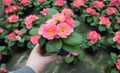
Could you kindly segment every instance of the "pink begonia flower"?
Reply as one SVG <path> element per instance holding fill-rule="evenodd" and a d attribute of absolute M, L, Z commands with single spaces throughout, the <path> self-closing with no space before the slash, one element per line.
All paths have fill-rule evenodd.
<path fill-rule="evenodd" d="M 17 0 L 20 1 L 21 4 L 25 6 L 28 6 L 30 4 L 30 0 Z"/>
<path fill-rule="evenodd" d="M 68 8 L 64 8 L 61 13 L 65 14 L 66 15 L 73 15 L 74 14 L 72 9 Z"/>
<path fill-rule="evenodd" d="M 54 25 L 58 22 L 54 19 L 50 19 L 45 23 L 50 24 L 54 24 Z"/>
<path fill-rule="evenodd" d="M 98 43 L 96 42 L 101 39 L 101 35 L 95 31 L 91 31 L 91 33 L 90 31 L 87 37 L 87 38 L 90 42 L 92 44 Z"/>
<path fill-rule="evenodd" d="M 68 15 L 66 15 L 65 18 L 66 23 L 72 27 L 72 29 L 75 25 L 75 23 L 73 19 L 74 18 L 72 18 Z"/>
<path fill-rule="evenodd" d="M 78 56 L 78 53 L 74 52 L 70 52 L 66 57 L 70 57 L 71 55 L 74 56 Z"/>
<path fill-rule="evenodd" d="M 64 14 L 60 13 L 58 13 L 52 16 L 53 18 L 54 19 L 59 22 L 64 22 L 65 21 L 65 17 Z"/>
<path fill-rule="evenodd" d="M 47 40 L 51 40 L 54 39 L 58 32 L 57 26 L 55 25 L 44 24 L 42 25 L 41 26 L 38 32 L 41 36 L 41 33 L 43 37 L 49 39 Z"/>
<path fill-rule="evenodd" d="M 0 68 L 0 72 L 7 73 L 7 69 L 5 68 Z"/>
<path fill-rule="evenodd" d="M 13 0 L 1 0 L 3 1 L 3 5 L 8 6 L 10 6 L 12 4 Z"/>
<path fill-rule="evenodd" d="M 77 8 L 82 7 L 80 6 L 84 6 L 84 0 L 74 0 L 73 5 Z"/>
<path fill-rule="evenodd" d="M 101 25 L 105 25 L 109 27 L 110 27 L 111 23 L 109 17 L 105 17 L 101 16 L 100 18 L 99 16 L 100 22 Z"/>
<path fill-rule="evenodd" d="M 113 7 L 108 7 L 106 10 L 107 15 L 110 15 L 115 14 L 119 11 L 115 8 Z"/>
<path fill-rule="evenodd" d="M 120 24 L 120 18 L 118 18 L 117 21 L 118 24 Z"/>
<path fill-rule="evenodd" d="M 26 17 L 24 21 L 25 21 L 25 24 L 27 29 L 31 29 L 33 24 L 32 23 L 37 20 L 39 19 L 39 17 L 35 15 L 28 15 L 30 16 Z"/>
<path fill-rule="evenodd" d="M 38 44 L 38 40 L 40 39 L 40 36 L 30 36 L 30 41 L 33 42 L 31 43 L 35 45 Z"/>
<path fill-rule="evenodd" d="M 58 35 L 62 38 L 66 38 L 73 32 L 73 28 L 70 27 L 72 26 L 70 26 L 66 23 L 61 23 L 57 25 L 58 31 Z"/>
<path fill-rule="evenodd" d="M 65 2 L 64 0 L 55 0 L 57 1 L 53 4 L 56 6 L 64 6 Z"/>
<path fill-rule="evenodd" d="M 90 14 L 91 15 L 95 15 L 96 14 L 96 10 L 92 8 L 86 8 L 86 13 Z"/>
<path fill-rule="evenodd" d="M 40 4 L 45 2 L 47 0 L 37 0 L 37 4 L 40 5 Z"/>
<path fill-rule="evenodd" d="M 116 63 L 116 67 L 119 71 L 120 69 L 120 59 L 118 59 Z"/>
<path fill-rule="evenodd" d="M 17 29 L 13 31 L 15 32 L 15 33 L 20 36 L 22 35 L 22 32 L 19 30 Z"/>
<path fill-rule="evenodd" d="M 2 59 L 2 53 L 0 51 L 0 62 Z"/>
<path fill-rule="evenodd" d="M 3 28 L 0 28 L 0 34 L 3 33 Z"/>
<path fill-rule="evenodd" d="M 47 14 L 50 9 L 48 8 L 44 8 L 41 13 L 42 15 L 46 17 Z"/>
<path fill-rule="evenodd" d="M 15 38 L 16 38 L 16 36 L 14 32 L 10 33 L 8 36 L 8 40 L 11 41 Z"/>
<path fill-rule="evenodd" d="M 15 37 L 17 40 L 21 40 L 21 35 L 20 37 L 19 35 Z"/>
<path fill-rule="evenodd" d="M 120 4 L 120 0 L 110 0 L 110 4 L 115 6 L 119 6 Z"/>
<path fill-rule="evenodd" d="M 94 7 L 98 8 L 102 8 L 106 6 L 105 5 L 102 1 L 94 1 Z"/>
<path fill-rule="evenodd" d="M 11 15 L 11 16 L 7 18 L 7 21 L 10 23 L 14 23 L 18 22 L 19 18 L 19 16 L 15 15 Z"/>
<path fill-rule="evenodd" d="M 115 34 L 114 39 L 113 37 L 113 41 L 118 42 L 116 43 L 120 45 L 120 31 L 117 31 Z"/>
<path fill-rule="evenodd" d="M 9 7 L 5 9 L 5 13 L 7 14 L 11 13 L 20 9 L 21 8 L 17 5 L 13 5 L 15 6 L 9 6 Z"/>

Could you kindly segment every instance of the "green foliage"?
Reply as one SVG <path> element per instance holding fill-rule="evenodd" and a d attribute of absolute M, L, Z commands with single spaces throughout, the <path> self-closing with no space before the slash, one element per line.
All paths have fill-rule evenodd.
<path fill-rule="evenodd" d="M 30 35 L 35 35 L 33 36 L 39 35 L 38 32 L 39 28 L 32 28 L 29 32 Z"/>
<path fill-rule="evenodd" d="M 70 63 L 74 60 L 74 56 L 69 56 L 71 57 L 65 57 L 65 61 L 66 63 Z"/>

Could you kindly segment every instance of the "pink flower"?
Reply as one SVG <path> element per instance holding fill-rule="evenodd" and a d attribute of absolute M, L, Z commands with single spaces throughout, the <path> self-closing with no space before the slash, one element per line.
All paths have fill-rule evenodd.
<path fill-rule="evenodd" d="M 120 24 L 120 18 L 118 18 L 117 21 L 118 24 Z"/>
<path fill-rule="evenodd" d="M 19 16 L 13 15 L 11 15 L 11 16 L 7 18 L 7 21 L 10 23 L 14 23 L 18 22 Z"/>
<path fill-rule="evenodd" d="M 3 5 L 10 6 L 12 4 L 13 0 L 3 0 Z"/>
<path fill-rule="evenodd" d="M 91 33 L 90 31 L 87 37 L 87 38 L 90 42 L 92 44 L 98 43 L 96 42 L 101 39 L 101 35 L 95 31 L 91 31 Z"/>
<path fill-rule="evenodd" d="M 53 4 L 56 6 L 64 6 L 65 2 L 64 0 L 55 0 L 57 1 Z"/>
<path fill-rule="evenodd" d="M 64 22 L 65 21 L 65 17 L 64 14 L 60 13 L 58 13 L 52 16 L 53 18 L 54 19 L 59 22 Z"/>
<path fill-rule="evenodd" d="M 64 8 L 61 13 L 62 13 L 66 15 L 73 15 L 73 10 L 69 8 Z"/>
<path fill-rule="evenodd" d="M 46 17 L 47 14 L 50 9 L 48 8 L 44 8 L 42 12 L 41 13 L 42 15 Z"/>
<path fill-rule="evenodd" d="M 7 69 L 5 68 L 0 68 L 0 72 L 5 73 L 7 73 Z"/>
<path fill-rule="evenodd" d="M 45 2 L 47 0 L 37 0 L 37 4 L 40 5 L 40 4 Z"/>
<path fill-rule="evenodd" d="M 21 2 L 20 3 L 24 5 L 24 6 L 28 6 L 30 3 L 30 1 L 28 0 L 17 0 Z"/>
<path fill-rule="evenodd" d="M 55 25 L 44 24 L 42 25 L 41 26 L 38 32 L 41 36 L 41 33 L 43 37 L 49 39 L 47 40 L 51 40 L 54 39 L 58 32 L 57 26 Z"/>
<path fill-rule="evenodd" d="M 118 59 L 116 63 L 116 67 L 119 71 L 120 69 L 120 59 Z"/>
<path fill-rule="evenodd" d="M 39 17 L 35 15 L 29 15 L 29 16 L 25 18 L 25 24 L 27 29 L 31 29 L 33 24 L 32 23 L 37 20 L 39 19 Z"/>
<path fill-rule="evenodd" d="M 30 36 L 30 41 L 33 42 L 31 43 L 35 45 L 38 44 L 38 40 L 40 39 L 40 36 Z"/>
<path fill-rule="evenodd" d="M 8 40 L 11 41 L 15 38 L 16 38 L 16 36 L 14 32 L 10 33 L 8 36 Z"/>
<path fill-rule="evenodd" d="M 61 23 L 57 25 L 58 31 L 58 35 L 62 38 L 66 38 L 73 32 L 73 28 L 70 27 L 72 26 L 70 26 L 66 23 Z"/>
<path fill-rule="evenodd" d="M 98 8 L 102 8 L 106 6 L 105 5 L 102 1 L 95 1 L 94 3 L 94 7 Z"/>
<path fill-rule="evenodd" d="M 96 14 L 96 10 L 92 8 L 86 8 L 86 13 L 91 14 L 89 15 L 93 15 Z"/>
<path fill-rule="evenodd" d="M 71 55 L 76 56 L 78 56 L 78 53 L 74 52 L 70 52 L 66 57 L 70 57 Z"/>
<path fill-rule="evenodd" d="M 23 33 L 19 30 L 17 28 L 14 32 L 18 35 L 21 36 L 22 34 Z"/>
<path fill-rule="evenodd" d="M 119 44 L 120 46 L 120 31 L 117 31 L 115 34 L 114 39 L 113 37 L 113 41 L 116 41 L 118 45 Z"/>
<path fill-rule="evenodd" d="M 0 34 L 3 33 L 3 28 L 0 28 Z"/>
<path fill-rule="evenodd" d="M 54 25 L 58 22 L 54 19 L 50 19 L 45 23 L 50 24 L 54 24 Z"/>
<path fill-rule="evenodd" d="M 111 23 L 109 17 L 101 17 L 103 16 L 99 17 L 100 21 L 101 26 L 102 25 L 106 25 L 106 26 L 110 27 Z"/>
<path fill-rule="evenodd" d="M 84 0 L 74 0 L 73 5 L 77 8 L 82 7 L 80 6 L 84 6 Z"/>
<path fill-rule="evenodd" d="M 115 14 L 119 11 L 115 8 L 113 7 L 108 7 L 106 10 L 107 15 L 110 15 Z"/>
<path fill-rule="evenodd" d="M 76 26 L 75 25 L 73 18 L 72 18 L 68 15 L 66 15 L 65 18 L 66 23 L 72 27 Z"/>
<path fill-rule="evenodd" d="M 15 37 L 17 40 L 21 40 L 21 35 L 20 37 L 19 35 Z"/>
<path fill-rule="evenodd" d="M 5 13 L 7 14 L 11 13 L 20 9 L 21 8 L 17 5 L 13 5 L 15 6 L 8 6 L 10 7 L 6 8 Z"/>
<path fill-rule="evenodd" d="M 111 4 L 115 6 L 119 6 L 120 4 L 120 0 L 111 0 L 110 3 Z"/>

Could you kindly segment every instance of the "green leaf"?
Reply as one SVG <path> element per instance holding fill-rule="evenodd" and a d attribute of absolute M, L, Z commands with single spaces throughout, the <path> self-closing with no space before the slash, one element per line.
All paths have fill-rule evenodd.
<path fill-rule="evenodd" d="M 80 25 L 80 21 L 76 20 L 74 21 L 75 23 L 75 27 L 78 27 Z"/>
<path fill-rule="evenodd" d="M 119 71 L 118 70 L 114 68 L 111 72 L 112 73 L 119 73 Z"/>
<path fill-rule="evenodd" d="M 117 59 L 118 57 L 115 53 L 111 53 L 111 59 L 112 59 L 114 64 L 116 64 Z"/>
<path fill-rule="evenodd" d="M 79 45 L 83 42 L 83 38 L 82 35 L 79 34 L 75 32 L 74 32 L 67 38 L 62 40 L 67 44 L 72 45 L 74 45 L 72 46 Z"/>
<path fill-rule="evenodd" d="M 69 56 L 71 57 L 65 57 L 65 61 L 66 63 L 70 63 L 74 60 L 74 56 Z"/>
<path fill-rule="evenodd" d="M 33 36 L 40 35 L 38 33 L 38 29 L 40 28 L 32 28 L 29 32 L 30 35 L 35 35 Z"/>
<path fill-rule="evenodd" d="M 120 45 L 116 45 L 117 49 L 119 49 L 120 51 Z"/>
<path fill-rule="evenodd" d="M 85 56 L 84 52 L 81 50 L 80 49 L 80 54 L 78 56 L 79 60 L 82 61 L 84 60 Z"/>
<path fill-rule="evenodd" d="M 23 32 L 21 33 L 24 34 L 28 31 L 24 28 L 19 31 Z"/>
<path fill-rule="evenodd" d="M 87 17 L 87 22 L 90 23 L 94 20 L 90 17 Z"/>
<path fill-rule="evenodd" d="M 32 49 L 34 48 L 34 46 L 30 41 L 27 45 L 27 48 Z"/>
<path fill-rule="evenodd" d="M 0 46 L 0 52 L 2 52 L 5 48 L 5 46 Z"/>
<path fill-rule="evenodd" d="M 101 31 L 105 31 L 106 30 L 105 26 L 100 26 L 97 28 Z"/>
<path fill-rule="evenodd" d="M 94 26 L 99 25 L 95 22 L 94 22 L 89 25 Z"/>
<path fill-rule="evenodd" d="M 39 39 L 39 43 L 41 47 L 42 47 L 46 40 L 46 39 L 42 37 Z"/>
<path fill-rule="evenodd" d="M 62 47 L 62 40 L 60 39 L 53 39 L 55 40 L 51 40 L 47 42 L 46 46 L 46 50 L 48 54 L 57 54 L 60 50 Z"/>
<path fill-rule="evenodd" d="M 69 52 L 75 52 L 79 53 L 80 47 L 78 46 L 79 47 L 72 46 L 65 44 L 64 44 L 62 48 L 66 51 Z"/>
<path fill-rule="evenodd" d="M 56 9 L 51 8 L 48 12 L 46 16 L 47 18 L 47 20 L 51 18 L 54 14 L 59 13 Z"/>
<path fill-rule="evenodd" d="M 109 44 L 114 44 L 113 38 L 108 38 L 107 41 Z"/>

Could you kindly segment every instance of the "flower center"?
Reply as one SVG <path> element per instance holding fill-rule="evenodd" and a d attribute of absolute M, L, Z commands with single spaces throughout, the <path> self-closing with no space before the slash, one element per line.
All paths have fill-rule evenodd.
<path fill-rule="evenodd" d="M 57 19 L 59 22 L 62 21 L 62 18 L 58 17 Z"/>
<path fill-rule="evenodd" d="M 53 29 L 50 29 L 48 32 L 48 34 L 53 34 L 54 30 L 53 32 Z"/>
<path fill-rule="evenodd" d="M 63 34 L 66 33 L 66 29 L 64 28 L 63 28 L 59 31 Z"/>

